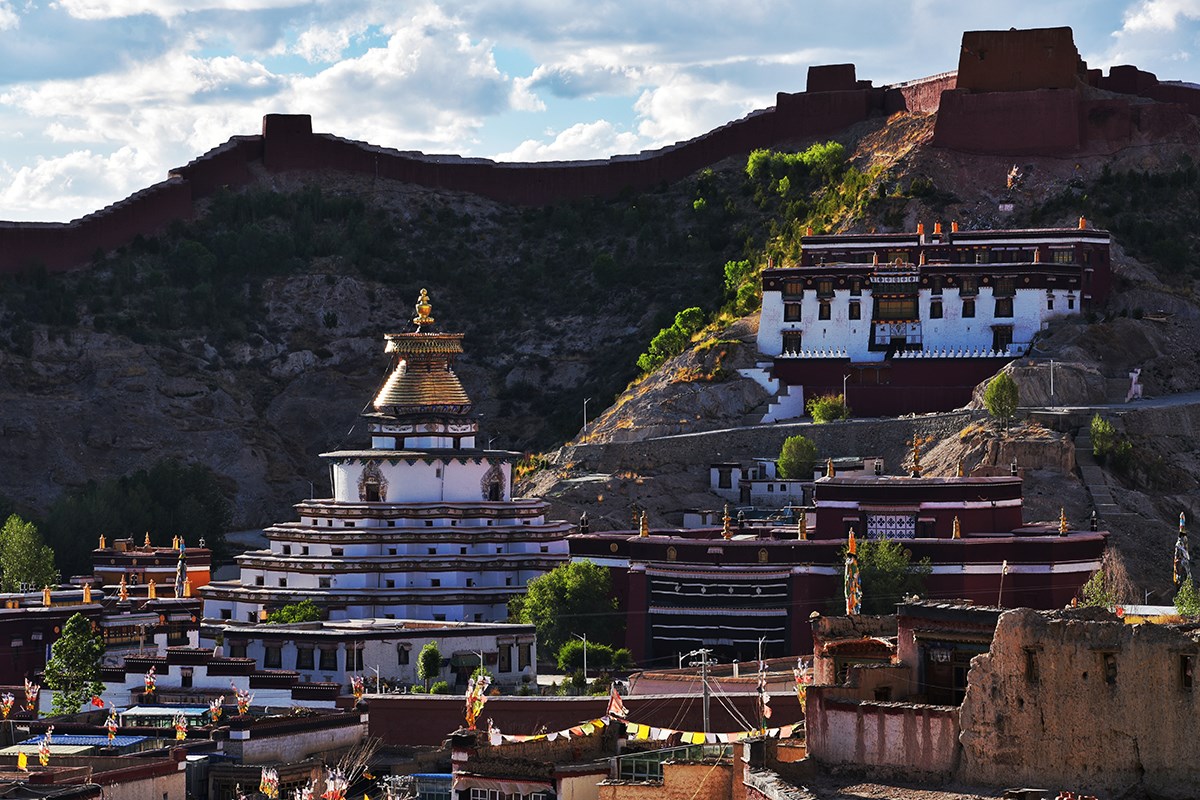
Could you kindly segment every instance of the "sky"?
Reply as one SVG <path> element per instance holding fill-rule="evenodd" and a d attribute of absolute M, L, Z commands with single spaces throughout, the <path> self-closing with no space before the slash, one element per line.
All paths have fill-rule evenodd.
<path fill-rule="evenodd" d="M 315 130 L 398 149 L 518 161 L 597 158 L 654 148 L 687 139 L 774 103 L 776 92 L 803 92 L 807 65 L 854 62 L 859 77 L 884 85 L 955 69 L 963 30 L 1072 26 L 1079 52 L 1092 68 L 1133 63 L 1165 80 L 1200 81 L 1200 0 L 1009 0 L 1003 4 L 947 0 L 686 0 L 317 0 L 0 0 L 0 220 L 69 221 L 167 178 L 167 173 L 236 135 L 258 133 L 266 113 L 310 113 Z"/>

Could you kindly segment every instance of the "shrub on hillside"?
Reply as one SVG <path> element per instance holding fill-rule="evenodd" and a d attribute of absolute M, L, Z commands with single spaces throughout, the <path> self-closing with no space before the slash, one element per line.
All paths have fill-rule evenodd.
<path fill-rule="evenodd" d="M 829 394 L 812 398 L 806 403 L 806 408 L 815 423 L 821 424 L 849 418 L 851 411 L 845 402 L 844 394 Z"/>

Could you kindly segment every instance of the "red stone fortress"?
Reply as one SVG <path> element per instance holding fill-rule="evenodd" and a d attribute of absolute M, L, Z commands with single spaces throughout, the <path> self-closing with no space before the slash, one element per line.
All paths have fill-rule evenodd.
<path fill-rule="evenodd" d="M 795 266 L 767 268 L 762 275 L 763 300 L 758 339 L 759 351 L 773 359 L 764 383 L 778 395 L 764 422 L 802 416 L 806 398 L 845 391 L 855 415 L 866 416 L 947 410 L 967 403 L 974 387 L 1009 361 L 1026 353 L 1033 338 L 1054 318 L 1080 314 L 1105 303 L 1111 283 L 1109 232 L 1088 228 L 1082 218 L 1077 229 L 991 230 L 967 231 L 937 223 L 929 235 L 921 225 L 915 233 L 803 236 L 801 262 Z"/>
<path fill-rule="evenodd" d="M 583 533 L 569 537 L 572 560 L 588 559 L 609 568 L 626 618 L 626 644 L 640 664 L 668 663 L 699 646 L 713 648 L 722 660 L 756 658 L 759 639 L 763 639 L 762 656 L 775 657 L 812 651 L 810 613 L 842 613 L 843 549 L 851 528 L 859 537 L 903 540 L 915 563 L 928 556 L 933 570 L 926 580 L 927 597 L 1049 609 L 1067 605 L 1089 576 L 1099 568 L 1108 533 L 1071 530 L 1065 525 L 1027 525 L 1023 522 L 1021 477 L 824 477 L 815 482 L 815 513 L 806 516 L 804 526 L 762 527 L 726 523 L 723 528 Z"/>

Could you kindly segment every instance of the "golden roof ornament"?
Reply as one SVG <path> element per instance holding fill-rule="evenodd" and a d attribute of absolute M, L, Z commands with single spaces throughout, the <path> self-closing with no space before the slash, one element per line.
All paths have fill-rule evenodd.
<path fill-rule="evenodd" d="M 431 315 L 432 307 L 429 298 L 427 290 L 423 287 L 420 291 L 418 300 L 415 306 L 415 315 L 412 321 L 419 331 L 422 326 L 435 324 L 435 320 Z"/>
<path fill-rule="evenodd" d="M 99 549 L 106 549 L 106 538 L 102 533 L 99 538 Z"/>
<path fill-rule="evenodd" d="M 42 595 L 43 606 L 48 607 L 52 606 L 51 591 L 48 585 L 44 587 Z"/>
<path fill-rule="evenodd" d="M 128 601 L 128 589 L 125 575 L 122 574 L 119 585 L 118 593 L 119 601 Z"/>
<path fill-rule="evenodd" d="M 91 583 L 84 583 L 83 588 L 83 603 L 88 604 L 92 603 L 92 598 Z"/>
<path fill-rule="evenodd" d="M 188 598 L 192 597 L 192 588 L 190 578 L 185 578 L 183 588 L 183 597 Z"/>
<path fill-rule="evenodd" d="M 961 539 L 961 525 L 959 517 L 957 515 L 953 518 L 952 537 L 954 539 Z"/>
<path fill-rule="evenodd" d="M 727 502 L 724 506 L 724 512 L 722 520 L 722 537 L 727 540 L 732 539 L 731 518 L 729 511 L 729 505 Z"/>
<path fill-rule="evenodd" d="M 956 477 L 964 477 L 964 469 L 963 460 L 960 458 L 957 463 Z"/>
<path fill-rule="evenodd" d="M 829 457 L 827 461 L 826 470 L 826 477 L 832 478 L 836 476 L 836 473 L 832 457 Z"/>
<path fill-rule="evenodd" d="M 1065 514 L 1065 508 L 1060 506 L 1059 531 L 1059 536 L 1066 536 L 1068 533 L 1068 523 Z"/>
<path fill-rule="evenodd" d="M 157 599 L 157 585 L 155 581 L 151 579 L 148 584 L 148 599 Z"/>
<path fill-rule="evenodd" d="M 639 522 L 639 537 L 649 537 L 648 519 L 647 512 L 643 510 L 640 515 Z"/>
<path fill-rule="evenodd" d="M 798 538 L 801 540 L 809 540 L 807 524 L 806 511 L 807 510 L 801 509 L 801 511 L 798 523 Z"/>
<path fill-rule="evenodd" d="M 148 531 L 145 533 L 144 544 L 144 548 L 150 548 L 152 547 L 150 539 L 150 535 Z"/>

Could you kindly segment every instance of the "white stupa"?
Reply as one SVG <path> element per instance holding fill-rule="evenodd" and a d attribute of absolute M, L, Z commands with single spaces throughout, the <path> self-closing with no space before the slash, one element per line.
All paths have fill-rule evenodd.
<path fill-rule="evenodd" d="M 478 428 L 471 401 L 453 370 L 453 361 L 462 351 L 462 334 L 429 332 L 434 323 L 427 292 L 423 289 L 416 307 L 415 332 L 384 335 L 392 361 L 389 374 L 363 417 L 371 436 L 370 447 L 321 454 L 330 464 L 334 497 L 297 503 L 299 520 L 268 527 L 269 549 L 239 555 L 240 580 L 212 582 L 201 590 L 206 619 L 258 620 L 262 612 L 307 599 L 322 607 L 329 619 L 383 618 L 489 622 L 506 620 L 508 599 L 525 591 L 526 582 L 569 560 L 565 536 L 572 527 L 563 521 L 545 521 L 545 501 L 512 498 L 512 467 L 519 453 L 477 448 Z"/>

